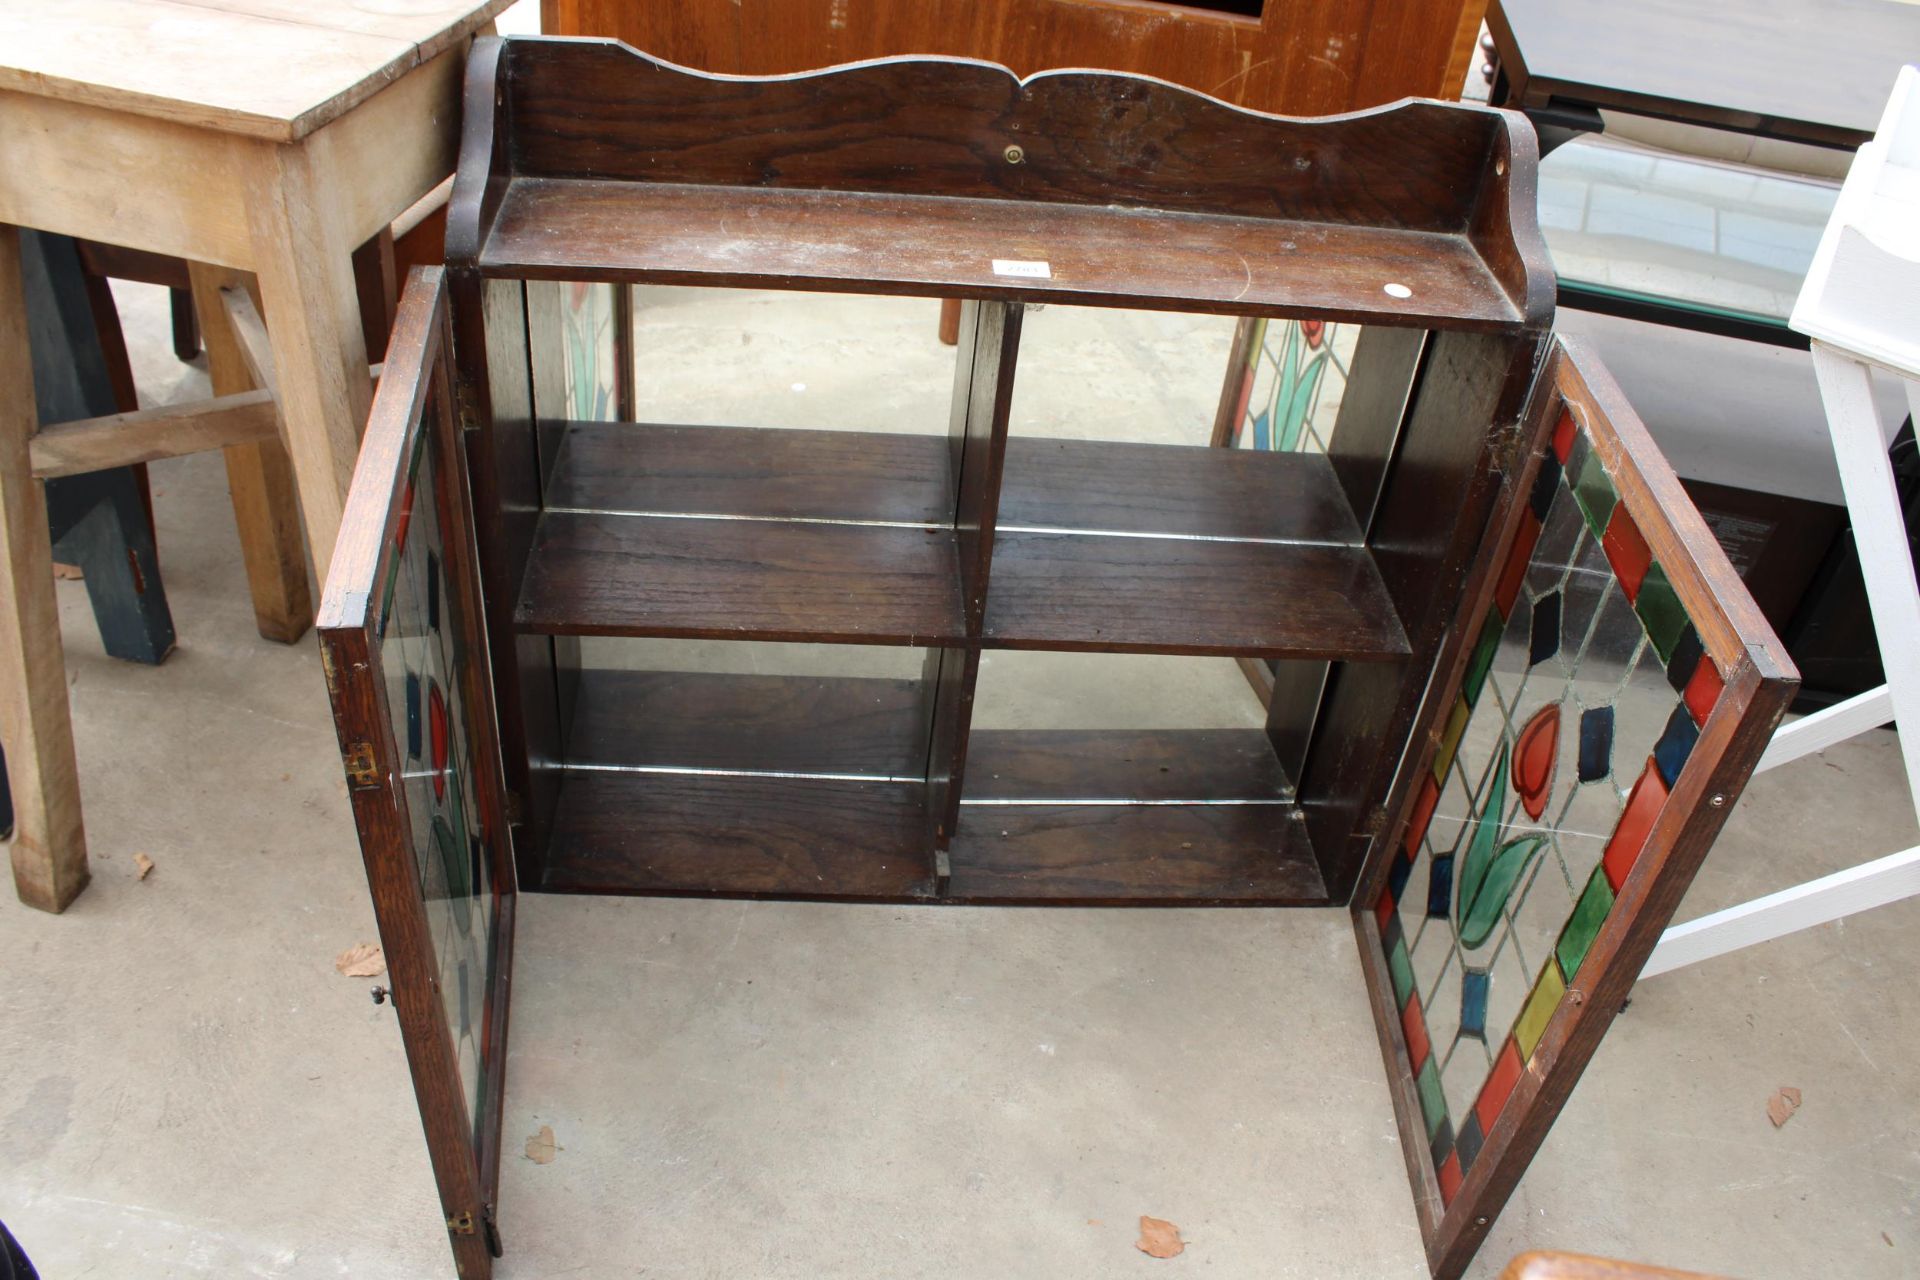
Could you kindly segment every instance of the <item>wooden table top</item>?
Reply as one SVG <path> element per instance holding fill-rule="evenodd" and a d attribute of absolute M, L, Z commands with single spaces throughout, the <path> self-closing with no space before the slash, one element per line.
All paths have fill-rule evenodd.
<path fill-rule="evenodd" d="M 1502 59 L 1522 96 L 1515 106 L 1540 106 L 1548 97 L 1761 135 L 1853 148 L 1871 138 L 1902 63 L 1920 59 L 1920 4 L 1910 0 L 1608 0 L 1603 4 L 1569 4 L 1562 0 L 1494 0 L 1487 17 Z"/>
<path fill-rule="evenodd" d="M 268 140 L 297 141 L 491 20 L 512 0 L 55 0 L 0 0 L 0 89 L 106 107 Z"/>

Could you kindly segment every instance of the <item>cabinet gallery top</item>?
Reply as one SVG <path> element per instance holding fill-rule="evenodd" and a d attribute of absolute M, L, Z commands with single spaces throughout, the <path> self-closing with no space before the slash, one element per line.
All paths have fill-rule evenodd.
<path fill-rule="evenodd" d="M 1348 115 L 1303 120 L 1248 111 L 1158 79 L 1066 69 L 1021 79 L 997 64 L 950 58 L 894 58 L 775 78 L 715 76 L 664 63 L 614 41 L 520 38 L 478 41 L 469 65 L 463 150 L 449 223 L 449 263 L 491 275 L 1000 298 L 1491 330 L 1543 329 L 1550 320 L 1553 278 L 1535 220 L 1536 140 L 1522 116 L 1485 107 L 1417 100 Z"/>

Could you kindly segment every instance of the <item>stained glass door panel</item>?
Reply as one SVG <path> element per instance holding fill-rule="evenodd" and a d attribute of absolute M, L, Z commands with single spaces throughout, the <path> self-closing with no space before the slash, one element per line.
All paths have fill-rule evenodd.
<path fill-rule="evenodd" d="M 1798 683 L 1787 658 L 1679 484 L 1603 369 L 1557 342 L 1533 396 L 1534 428 L 1546 425 L 1546 443 L 1507 540 L 1486 553 L 1478 598 L 1456 640 L 1440 733 L 1416 749 L 1393 840 L 1377 849 L 1354 906 L 1429 1260 L 1438 1277 L 1458 1275 L 1530 1159 L 1622 1002 L 1724 820 Z"/>
<path fill-rule="evenodd" d="M 491 1209 L 497 1176 L 513 887 L 486 662 L 469 509 L 446 370 L 446 309 L 439 271 L 416 271 L 403 297 L 324 596 L 319 627 L 340 740 L 392 988 L 460 1276 L 486 1277 L 497 1249 Z"/>

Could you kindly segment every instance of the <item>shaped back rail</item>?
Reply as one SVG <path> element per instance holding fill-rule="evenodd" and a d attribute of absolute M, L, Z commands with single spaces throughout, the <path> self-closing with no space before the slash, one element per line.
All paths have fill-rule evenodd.
<path fill-rule="evenodd" d="M 1515 331 L 1542 326 L 1551 308 L 1552 276 L 1534 220 L 1535 139 L 1516 114 L 1422 100 L 1315 121 L 1254 113 L 1161 81 L 1109 73 L 1060 70 L 1022 80 L 993 63 L 898 57 L 791 77 L 725 77 L 675 67 L 608 40 L 511 39 L 476 45 L 466 152 L 450 213 L 448 259 L 501 275 L 791 287 L 1288 315 Z"/>

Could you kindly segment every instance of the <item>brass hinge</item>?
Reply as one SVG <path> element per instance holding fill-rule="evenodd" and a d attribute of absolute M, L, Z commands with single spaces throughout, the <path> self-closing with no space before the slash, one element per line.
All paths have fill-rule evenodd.
<path fill-rule="evenodd" d="M 380 780 L 372 745 L 367 742 L 358 742 L 348 746 L 343 756 L 346 773 L 351 783 L 362 786 L 377 785 Z"/>
<path fill-rule="evenodd" d="M 451 1233 L 463 1235 L 475 1235 L 476 1228 L 474 1214 L 470 1211 L 464 1211 L 447 1218 L 447 1227 Z"/>

